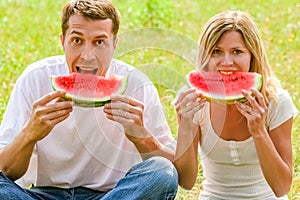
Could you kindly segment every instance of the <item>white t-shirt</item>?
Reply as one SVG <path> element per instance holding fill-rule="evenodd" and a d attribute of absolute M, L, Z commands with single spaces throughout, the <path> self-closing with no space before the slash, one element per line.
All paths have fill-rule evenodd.
<path fill-rule="evenodd" d="M 122 125 L 106 118 L 102 107 L 96 108 L 85 108 L 74 106 L 73 112 L 67 119 L 54 127 L 50 134 L 36 144 L 33 157 L 30 163 L 30 168 L 23 178 L 17 181 L 20 184 L 28 183 L 28 180 L 37 186 L 54 186 L 64 188 L 68 188 L 81 186 L 102 191 L 110 190 L 125 174 L 132 166 L 142 161 L 140 156 L 134 145 L 125 137 Z M 28 119 L 32 109 L 32 103 L 44 95 L 53 91 L 50 81 L 50 75 L 66 75 L 69 73 L 64 56 L 54 56 L 39 61 L 27 67 L 17 81 L 10 98 L 0 129 L 0 148 L 10 143 L 19 132 Z M 145 128 L 163 144 L 171 149 L 175 150 L 175 143 L 165 118 L 156 88 L 150 81 L 145 74 L 133 67 L 120 61 L 113 59 L 106 75 L 112 74 L 123 75 L 128 75 L 128 86 L 124 94 L 132 97 L 144 103 L 144 122 Z"/>
<path fill-rule="evenodd" d="M 285 199 L 288 197 L 276 198 L 275 196 L 265 179 L 262 172 L 257 155 L 254 143 L 252 136 L 243 141 L 230 141 L 224 140 L 218 136 L 213 129 L 210 119 L 210 107 L 208 102 L 204 108 L 195 115 L 194 122 L 200 125 L 202 134 L 201 137 L 201 144 L 200 148 L 201 162 L 203 169 L 203 175 L 205 179 L 202 184 L 203 188 L 200 199 L 202 200 L 209 199 L 213 199 L 217 200 L 222 199 L 234 200 L 239 199 L 255 199 L 259 200 L 276 199 Z M 266 125 L 267 129 L 271 130 L 277 127 L 298 113 L 287 91 L 280 89 L 279 92 L 279 101 L 277 105 L 271 103 L 268 108 L 268 113 L 266 121 Z"/>

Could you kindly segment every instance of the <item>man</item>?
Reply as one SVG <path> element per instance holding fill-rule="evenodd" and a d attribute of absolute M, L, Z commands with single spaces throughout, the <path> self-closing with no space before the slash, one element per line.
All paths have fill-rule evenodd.
<path fill-rule="evenodd" d="M 7 107 L 0 129 L 0 199 L 65 199 L 69 198 L 84 199 L 174 199 L 177 191 L 177 173 L 171 162 L 173 160 L 175 144 L 163 113 L 156 89 L 143 73 L 127 64 L 112 58 L 113 54 L 118 42 L 119 16 L 115 7 L 107 0 L 74 0 L 67 3 L 63 10 L 62 21 L 62 33 L 60 37 L 65 55 L 46 58 L 27 67 L 16 83 Z M 91 73 L 101 76 L 106 76 L 113 74 L 128 76 L 128 87 L 123 95 L 116 95 L 111 97 L 111 102 L 100 108 L 85 108 L 74 106 L 72 102 L 59 100 L 65 95 L 64 91 L 53 91 L 50 82 L 50 75 L 65 75 L 73 72 L 80 73 Z M 12 181 L 21 181 L 20 177 L 29 179 L 33 185 L 29 190 L 20 187 Z"/>

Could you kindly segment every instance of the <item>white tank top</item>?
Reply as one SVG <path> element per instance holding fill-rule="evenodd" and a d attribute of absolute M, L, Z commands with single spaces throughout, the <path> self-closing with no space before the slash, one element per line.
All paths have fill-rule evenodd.
<path fill-rule="evenodd" d="M 222 199 L 228 199 L 233 200 L 238 199 L 278 199 L 282 200 L 287 199 L 287 195 L 281 198 L 277 198 L 264 178 L 257 156 L 253 138 L 251 137 L 243 141 L 227 141 L 219 137 L 212 128 L 210 118 L 210 107 L 208 102 L 204 108 L 195 115 L 194 122 L 200 125 L 201 129 L 201 144 L 200 148 L 201 162 L 203 170 L 204 181 L 202 183 L 203 189 L 201 192 L 200 199 L 211 199 L 215 200 Z M 297 110 L 294 106 L 287 92 L 281 91 L 280 96 L 279 103 L 275 106 L 271 104 L 269 107 L 269 111 L 266 125 L 269 130 L 275 128 L 288 119 L 297 114 Z M 281 115 L 276 114 L 281 113 Z"/>

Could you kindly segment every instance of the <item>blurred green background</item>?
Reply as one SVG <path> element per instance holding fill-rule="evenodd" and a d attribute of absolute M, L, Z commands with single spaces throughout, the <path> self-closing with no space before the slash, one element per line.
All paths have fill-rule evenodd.
<path fill-rule="evenodd" d="M 145 71 L 158 88 L 168 121 L 175 138 L 177 130 L 175 112 L 171 104 L 178 89 L 185 84 L 184 75 L 195 67 L 194 58 L 198 37 L 203 24 L 216 13 L 229 9 L 236 9 L 249 12 L 254 18 L 262 33 L 271 64 L 276 74 L 284 86 L 290 93 L 296 106 L 300 111 L 300 14 L 300 0 L 264 0 L 241 1 L 237 0 L 214 0 L 210 1 L 184 0 L 180 1 L 164 0 L 142 0 L 138 1 L 130 0 L 112 0 L 121 13 L 120 43 L 115 56 Z M 0 96 L 0 122 L 3 116 L 10 93 L 17 78 L 25 68 L 29 64 L 47 56 L 62 54 L 62 50 L 59 39 L 60 27 L 60 15 L 62 7 L 68 1 L 64 0 L 54 2 L 49 0 L 0 0 L 0 77 L 1 83 Z M 294 173 L 293 185 L 289 194 L 289 199 L 300 199 L 300 136 L 300 122 L 298 117 L 295 121 L 293 129 Z M 180 189 L 176 199 L 198 199 L 202 179 L 201 166 L 200 167 L 197 183 L 191 191 Z M 143 42 L 142 48 L 131 49 L 131 45 L 136 47 Z M 152 30 L 152 34 L 146 35 Z M 149 31 L 145 32 L 146 27 Z"/>

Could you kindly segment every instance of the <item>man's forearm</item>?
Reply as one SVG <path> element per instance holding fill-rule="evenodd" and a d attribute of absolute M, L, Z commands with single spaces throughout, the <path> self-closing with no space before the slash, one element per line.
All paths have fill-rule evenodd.
<path fill-rule="evenodd" d="M 24 136 L 23 138 L 23 133 L 21 132 L 14 140 L 13 142 L 4 147 L 0 150 L 0 168 L 1 172 L 13 181 L 16 180 L 25 174 L 28 168 L 28 167 L 32 153 L 34 148 L 35 142 L 27 140 Z"/>
<path fill-rule="evenodd" d="M 174 156 L 175 152 L 161 144 L 155 137 L 151 136 L 150 137 L 142 138 L 136 138 L 136 140 L 132 140 L 132 141 L 139 152 L 143 160 L 145 160 L 151 157 L 156 156 L 161 156 L 166 158 L 172 162 L 174 160 Z"/>

